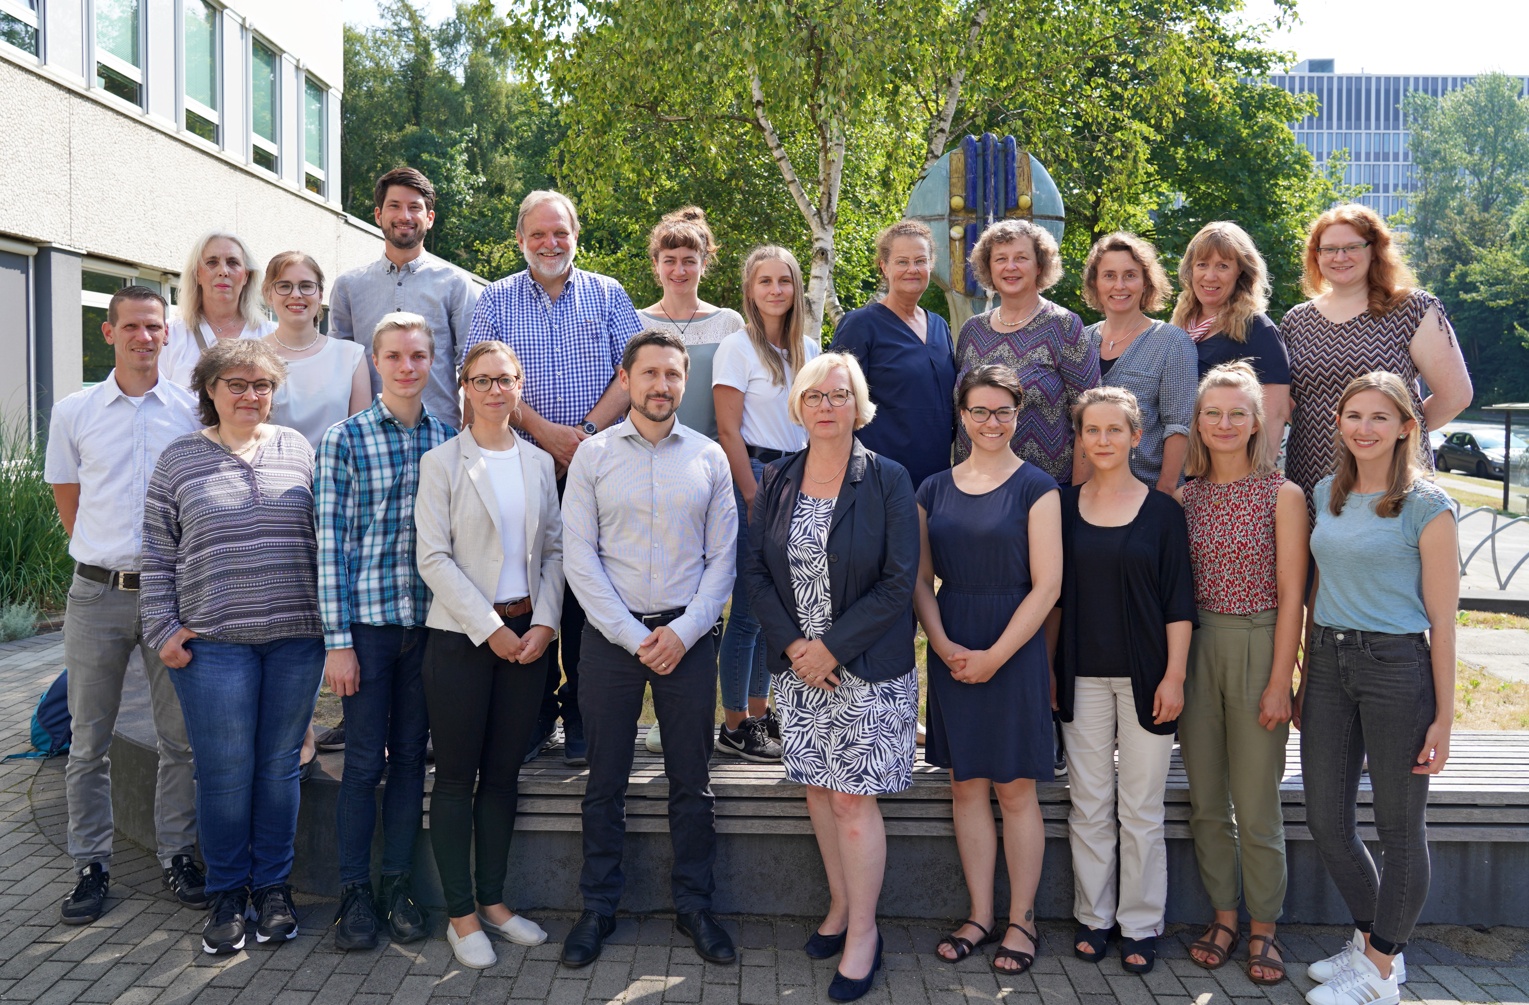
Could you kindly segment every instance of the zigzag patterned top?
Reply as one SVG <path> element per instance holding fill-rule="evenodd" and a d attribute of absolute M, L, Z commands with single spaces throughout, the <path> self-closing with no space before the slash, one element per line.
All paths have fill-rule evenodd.
<path fill-rule="evenodd" d="M 1016 370 L 1024 389 L 1011 446 L 1016 455 L 1040 468 L 1062 485 L 1070 484 L 1073 457 L 1072 408 L 1080 394 L 1101 382 L 1098 351 L 1086 336 L 1081 320 L 1072 312 L 1042 298 L 1039 311 L 1029 323 L 1014 332 L 998 332 L 990 322 L 997 310 L 974 316 L 963 325 L 956 350 L 957 379 L 973 367 L 986 364 L 1004 364 Z M 966 460 L 972 446 L 963 426 L 958 422 L 955 449 L 956 464 Z"/>
<path fill-rule="evenodd" d="M 1291 428 L 1286 451 L 1286 475 L 1304 489 L 1311 509 L 1315 484 L 1332 472 L 1335 460 L 1334 417 L 1343 389 L 1357 376 L 1378 370 L 1396 373 L 1408 386 L 1414 408 L 1421 419 L 1423 411 L 1418 389 L 1419 374 L 1410 352 L 1410 343 L 1428 310 L 1437 308 L 1442 325 L 1450 326 L 1443 303 L 1433 294 L 1417 289 L 1394 311 L 1379 317 L 1368 310 L 1339 325 L 1327 319 L 1310 301 L 1297 305 L 1285 315 L 1279 326 L 1289 351 L 1292 406 Z M 1420 460 L 1426 473 L 1434 470 L 1425 419 L 1420 422 Z"/>

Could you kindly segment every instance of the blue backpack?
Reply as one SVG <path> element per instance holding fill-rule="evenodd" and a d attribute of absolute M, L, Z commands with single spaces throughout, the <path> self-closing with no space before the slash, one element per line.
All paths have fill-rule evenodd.
<path fill-rule="evenodd" d="M 67 668 L 51 684 L 38 701 L 31 722 L 31 738 L 35 751 L 9 755 L 6 759 L 19 758 L 49 758 L 68 752 L 71 740 L 71 719 L 67 696 Z"/>

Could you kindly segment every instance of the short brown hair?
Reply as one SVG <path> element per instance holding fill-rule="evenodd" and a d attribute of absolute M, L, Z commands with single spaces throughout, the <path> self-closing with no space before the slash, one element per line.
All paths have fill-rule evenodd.
<path fill-rule="evenodd" d="M 124 302 L 145 302 L 156 301 L 160 304 L 162 317 L 168 305 L 164 297 L 157 292 L 147 287 L 139 285 L 130 285 L 117 290 L 112 296 L 108 305 L 108 324 L 116 324 L 118 315 L 118 305 Z"/>
<path fill-rule="evenodd" d="M 192 370 L 191 383 L 198 397 L 198 415 L 204 426 L 216 426 L 220 420 L 211 396 L 211 384 L 229 370 L 249 367 L 265 372 L 274 385 L 271 398 L 274 403 L 275 394 L 287 377 L 287 364 L 263 339 L 220 338 L 204 351 Z"/>
<path fill-rule="evenodd" d="M 1117 231 L 1098 239 L 1090 250 L 1085 263 L 1081 293 L 1085 303 L 1092 308 L 1101 312 L 1105 309 L 1096 289 L 1100 261 L 1105 254 L 1118 251 L 1128 253 L 1143 270 L 1144 287 L 1139 308 L 1146 314 L 1157 313 L 1164 307 L 1171 293 L 1171 287 L 1166 273 L 1159 261 L 1155 247 L 1149 242 L 1129 232 Z"/>
<path fill-rule="evenodd" d="M 649 345 L 679 350 L 682 355 L 686 372 L 688 374 L 690 359 L 688 349 L 677 333 L 663 329 L 649 328 L 634 334 L 628 342 L 622 354 L 621 369 L 630 372 L 635 363 L 638 351 L 642 348 Z"/>
<path fill-rule="evenodd" d="M 321 296 L 325 281 L 323 271 L 318 262 L 305 252 L 290 250 L 276 254 L 267 264 L 261 289 L 262 297 L 279 278 L 284 269 L 291 265 L 300 264 L 312 270 L 320 287 Z M 317 326 L 317 316 L 313 321 Z M 270 297 L 266 297 L 268 303 Z"/>
<path fill-rule="evenodd" d="M 924 241 L 932 257 L 935 252 L 933 234 L 930 228 L 921 221 L 912 219 L 903 219 L 883 229 L 876 238 L 876 262 L 879 270 L 890 259 L 892 243 L 899 238 L 914 238 Z"/>
<path fill-rule="evenodd" d="M 704 210 L 697 206 L 691 205 L 665 214 L 649 234 L 648 253 L 650 260 L 656 263 L 659 253 L 664 250 L 687 249 L 696 251 L 700 255 L 702 270 L 711 263 L 718 249 L 713 233 L 708 224 Z"/>
<path fill-rule="evenodd" d="M 1324 231 L 1335 224 L 1347 224 L 1370 244 L 1371 260 L 1368 272 L 1368 310 L 1379 317 L 1400 307 L 1417 285 L 1415 277 L 1392 238 L 1390 230 L 1378 214 L 1367 206 L 1352 203 L 1335 207 L 1325 212 L 1313 222 L 1307 242 L 1303 265 L 1302 288 L 1308 297 L 1316 297 L 1327 290 L 1329 284 L 1320 271 L 1318 250 Z"/>
<path fill-rule="evenodd" d="M 984 364 L 969 369 L 961 375 L 955 394 L 955 404 L 958 409 L 964 409 L 968 397 L 972 391 L 982 387 L 989 387 L 1008 392 L 1012 397 L 1016 407 L 1022 405 L 1024 394 L 1024 388 L 1018 375 L 1012 367 L 1002 364 Z"/>
<path fill-rule="evenodd" d="M 392 169 L 379 177 L 374 185 L 374 207 L 380 210 L 384 205 L 388 188 L 396 185 L 410 188 L 416 191 L 422 196 L 429 211 L 434 211 L 436 202 L 436 190 L 430 181 L 417 169 L 405 166 Z"/>
<path fill-rule="evenodd" d="M 1037 291 L 1044 291 L 1052 287 L 1062 278 L 1063 272 L 1057 241 L 1049 231 L 1029 220 L 1017 219 L 1004 219 L 984 230 L 967 258 L 977 281 L 985 289 L 994 290 L 990 266 L 991 253 L 995 248 L 1028 238 L 1032 239 L 1037 270 L 1036 283 Z"/>

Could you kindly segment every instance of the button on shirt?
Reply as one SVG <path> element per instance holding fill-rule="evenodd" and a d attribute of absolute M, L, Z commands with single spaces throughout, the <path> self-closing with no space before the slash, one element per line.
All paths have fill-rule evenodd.
<path fill-rule="evenodd" d="M 542 418 L 557 425 L 574 425 L 582 422 L 614 378 L 629 338 L 642 327 L 628 295 L 617 280 L 574 268 L 556 300 L 551 299 L 541 285 L 525 271 L 498 280 L 483 291 L 474 310 L 465 348 L 482 341 L 499 340 L 514 350 L 526 372 L 522 392 L 524 402 Z"/>
<path fill-rule="evenodd" d="M 669 624 L 688 650 L 716 624 L 734 583 L 737 516 L 729 468 L 723 450 L 707 437 L 678 423 L 655 447 L 628 421 L 599 432 L 581 444 L 569 469 L 563 502 L 564 570 L 588 618 L 609 640 L 634 654 L 652 630 L 632 615 L 684 609 L 686 613 Z"/>
<path fill-rule="evenodd" d="M 149 481 L 161 453 L 174 439 L 202 428 L 197 416 L 197 401 L 187 390 L 162 378 L 136 403 L 122 392 L 113 372 L 101 383 L 63 398 L 53 409 L 46 452 L 45 477 L 50 484 L 80 484 L 79 506 L 68 552 L 78 562 L 118 571 L 141 570 L 144 503 Z"/>
<path fill-rule="evenodd" d="M 415 260 L 399 267 L 386 257 L 340 275 L 331 293 L 330 335 L 357 342 L 366 348 L 369 368 L 373 330 L 384 315 L 398 310 L 420 314 L 432 329 L 436 350 L 424 395 L 427 407 L 445 422 L 457 423 L 460 413 L 456 373 L 478 294 L 478 285 L 468 273 L 424 251 Z M 381 392 L 380 378 L 373 366 L 371 372 L 373 395 Z"/>
<path fill-rule="evenodd" d="M 351 624 L 415 626 L 424 625 L 431 594 L 417 571 L 413 509 L 418 485 L 420 456 L 456 435 L 453 429 L 430 413 L 428 404 L 412 431 L 397 420 L 378 397 L 369 408 L 330 428 L 320 442 L 314 479 L 318 551 L 318 592 L 326 649 L 352 648 Z"/>

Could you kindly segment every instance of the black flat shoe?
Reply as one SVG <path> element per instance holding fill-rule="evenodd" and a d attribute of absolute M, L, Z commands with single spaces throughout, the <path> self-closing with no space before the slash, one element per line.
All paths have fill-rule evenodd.
<path fill-rule="evenodd" d="M 574 924 L 564 942 L 560 960 L 562 964 L 571 968 L 580 968 L 593 963 L 600 955 L 604 941 L 615 931 L 615 917 L 603 915 L 591 910 L 585 910 Z"/>
<path fill-rule="evenodd" d="M 816 931 L 811 935 L 804 946 L 804 952 L 811 958 L 817 960 L 827 959 L 842 952 L 847 938 L 847 930 L 836 935 L 826 935 Z"/>
<path fill-rule="evenodd" d="M 837 970 L 828 990 L 829 999 L 841 1002 L 854 1001 L 864 996 L 869 990 L 874 980 L 876 972 L 882 966 L 883 941 L 878 929 L 877 949 L 871 970 L 862 978 L 857 980 L 848 978 Z"/>
<path fill-rule="evenodd" d="M 736 952 L 730 937 L 709 910 L 676 914 L 676 928 L 681 934 L 691 939 L 698 955 L 707 962 L 728 965 L 736 962 Z"/>

